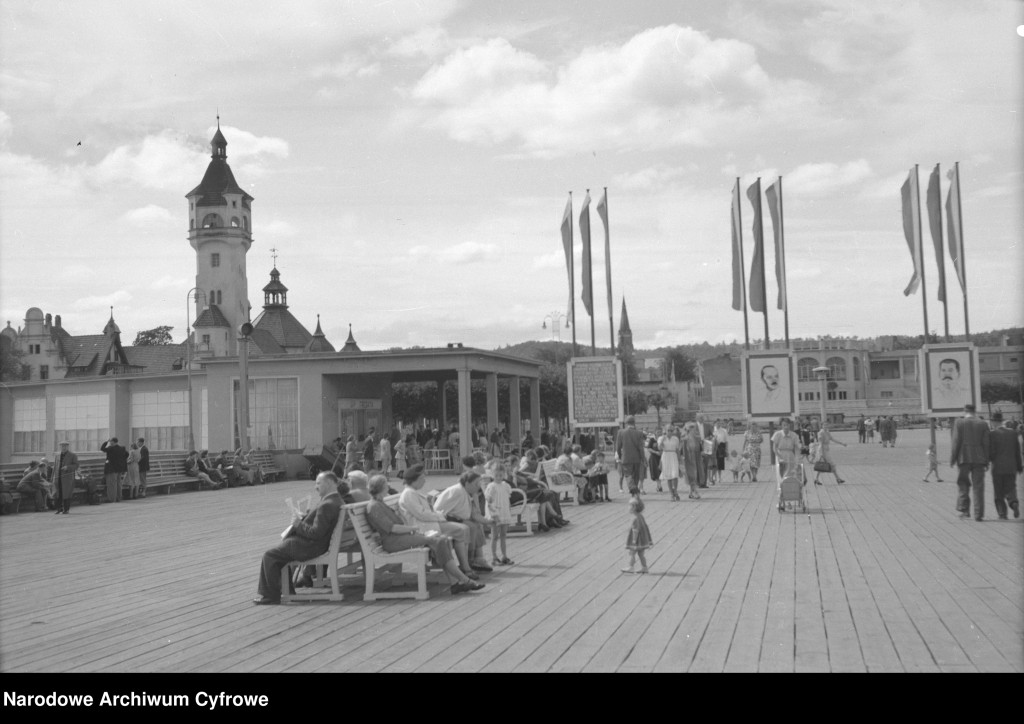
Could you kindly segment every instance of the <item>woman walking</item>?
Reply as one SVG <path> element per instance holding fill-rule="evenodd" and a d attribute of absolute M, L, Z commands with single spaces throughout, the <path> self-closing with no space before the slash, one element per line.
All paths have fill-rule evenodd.
<path fill-rule="evenodd" d="M 762 450 L 763 436 L 756 422 L 751 422 L 744 437 L 743 449 L 743 453 L 749 457 L 752 482 L 757 482 L 757 472 L 761 462 Z"/>
<path fill-rule="evenodd" d="M 846 481 L 839 477 L 837 466 L 830 452 L 830 443 L 834 442 L 846 447 L 846 444 L 834 438 L 831 434 L 827 423 L 823 423 L 818 435 L 819 455 L 818 460 L 828 463 L 831 468 L 831 473 L 835 476 L 837 483 L 841 484 Z M 819 480 L 820 471 L 816 471 L 814 482 L 815 485 L 823 485 Z"/>
<path fill-rule="evenodd" d="M 686 479 L 690 489 L 689 499 L 700 499 L 700 495 L 697 491 L 698 487 L 705 485 L 705 470 L 702 459 L 702 440 L 695 423 L 689 421 L 684 427 L 684 435 L 681 445 Z"/>
<path fill-rule="evenodd" d="M 665 433 L 658 441 L 658 446 L 661 452 L 661 469 L 660 480 L 666 481 L 672 500 L 676 501 L 680 500 L 678 493 L 679 463 L 678 453 L 681 444 L 674 427 L 669 424 Z"/>

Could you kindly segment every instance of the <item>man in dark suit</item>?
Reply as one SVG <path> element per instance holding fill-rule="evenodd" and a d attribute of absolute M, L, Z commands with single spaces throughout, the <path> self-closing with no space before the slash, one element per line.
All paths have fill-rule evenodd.
<path fill-rule="evenodd" d="M 127 472 L 128 450 L 118 444 L 117 437 L 113 437 L 101 444 L 100 449 L 107 455 L 104 469 L 108 502 L 120 502 L 122 498 L 121 485 L 121 479 Z"/>
<path fill-rule="evenodd" d="M 975 500 L 975 520 L 982 521 L 984 516 L 984 483 L 985 471 L 989 463 L 990 443 L 989 429 L 987 424 L 975 416 L 975 405 L 969 404 L 964 406 L 965 416 L 955 422 L 953 433 L 950 467 L 957 466 L 959 470 L 957 481 L 958 491 L 957 508 L 961 518 L 968 518 L 970 514 L 970 496 L 972 487 Z"/>
<path fill-rule="evenodd" d="M 139 468 L 140 482 L 139 497 L 143 498 L 146 497 L 147 476 L 150 469 L 150 452 L 148 447 L 146 446 L 144 438 L 139 437 L 137 441 L 140 453 Z"/>
<path fill-rule="evenodd" d="M 325 552 L 329 546 L 332 533 L 339 519 L 342 501 L 338 491 L 338 477 L 330 471 L 319 474 L 316 480 L 316 488 L 320 498 L 319 503 L 303 517 L 296 516 L 293 520 L 288 533 L 280 544 L 264 553 L 262 561 L 258 587 L 260 597 L 253 600 L 256 605 L 274 605 L 280 603 L 281 594 L 280 583 L 281 571 L 289 562 L 309 560 Z"/>
<path fill-rule="evenodd" d="M 1015 429 L 1002 424 L 1004 415 L 996 411 L 992 416 L 993 429 L 990 434 L 990 457 L 995 506 L 999 519 L 1008 519 L 1007 506 L 1013 510 L 1015 519 L 1020 517 L 1020 511 L 1016 488 L 1016 476 L 1024 471 L 1020 443 Z"/>
<path fill-rule="evenodd" d="M 634 416 L 628 416 L 625 421 L 627 427 L 619 431 L 616 441 L 615 451 L 619 460 L 623 477 L 627 479 L 627 489 L 634 487 L 639 487 L 643 479 L 645 458 L 644 451 L 645 438 L 643 434 L 636 429 Z"/>

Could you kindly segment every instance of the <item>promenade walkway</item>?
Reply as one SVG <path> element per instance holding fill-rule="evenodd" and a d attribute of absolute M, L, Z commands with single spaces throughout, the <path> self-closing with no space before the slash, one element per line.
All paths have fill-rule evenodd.
<path fill-rule="evenodd" d="M 808 514 L 778 513 L 774 482 L 720 484 L 706 491 L 703 500 L 671 503 L 666 494 L 648 494 L 646 516 L 655 538 L 647 576 L 621 574 L 628 517 L 621 495 L 611 503 L 565 508 L 572 526 L 545 534 L 511 536 L 509 555 L 517 564 L 484 576 L 484 591 L 453 597 L 434 584 L 429 601 L 399 600 L 363 603 L 360 588 L 348 588 L 346 602 L 253 607 L 261 551 L 275 544 L 288 516 L 282 499 L 312 492 L 311 481 L 292 481 L 259 487 L 153 497 L 112 505 L 76 507 L 70 516 L 28 513 L 0 518 L 0 669 L 5 672 L 52 671 L 108 672 L 509 671 L 522 672 L 771 671 L 1024 671 L 1024 520 L 997 521 L 988 484 L 985 523 L 957 519 L 953 470 L 943 467 L 943 483 L 923 483 L 927 430 L 902 432 L 896 449 L 858 444 L 852 432 L 837 435 L 850 447 L 835 449 L 847 484 L 810 487 Z M 948 459 L 948 432 L 939 432 L 939 460 Z M 435 487 L 453 479 L 430 478 Z"/>

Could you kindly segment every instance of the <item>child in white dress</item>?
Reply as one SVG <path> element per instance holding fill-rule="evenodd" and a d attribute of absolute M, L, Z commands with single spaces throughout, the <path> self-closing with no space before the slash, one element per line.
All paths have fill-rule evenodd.
<path fill-rule="evenodd" d="M 485 518 L 491 523 L 491 546 L 493 565 L 512 565 L 513 561 L 507 557 L 506 543 L 508 528 L 512 521 L 510 500 L 511 492 L 511 486 L 500 477 L 496 477 L 487 484 L 484 492 L 486 513 Z M 497 547 L 500 539 L 501 557 L 497 556 Z"/>
<path fill-rule="evenodd" d="M 727 466 L 732 473 L 733 482 L 738 482 L 740 477 L 740 458 L 736 450 L 734 449 L 730 451 Z M 748 464 L 748 470 L 749 468 L 749 462 Z"/>
<path fill-rule="evenodd" d="M 751 458 L 749 453 L 745 452 L 740 456 L 739 465 L 739 481 L 743 482 L 745 477 L 747 482 L 753 482 L 752 473 Z"/>

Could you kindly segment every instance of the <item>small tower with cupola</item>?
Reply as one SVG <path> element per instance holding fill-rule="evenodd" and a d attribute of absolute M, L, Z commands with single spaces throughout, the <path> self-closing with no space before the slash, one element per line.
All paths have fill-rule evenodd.
<path fill-rule="evenodd" d="M 237 328 L 249 318 L 250 306 L 247 293 L 246 255 L 252 243 L 252 222 L 251 203 L 254 199 L 238 185 L 227 162 L 226 140 L 220 129 L 218 116 L 217 129 L 211 141 L 211 160 L 201 183 L 186 195 L 189 205 L 189 241 L 197 256 L 197 269 L 195 285 L 203 293 L 195 295 L 195 320 L 217 326 L 211 337 L 209 351 L 216 355 L 232 355 L 237 353 Z"/>

